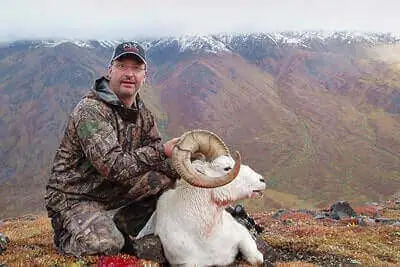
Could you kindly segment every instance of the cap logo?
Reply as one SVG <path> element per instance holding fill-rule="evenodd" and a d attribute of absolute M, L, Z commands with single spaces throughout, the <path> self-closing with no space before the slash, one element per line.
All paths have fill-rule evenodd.
<path fill-rule="evenodd" d="M 137 48 L 136 44 L 130 43 L 125 43 L 124 45 L 123 43 L 123 48 L 124 52 L 130 52 L 139 53 L 139 49 Z"/>

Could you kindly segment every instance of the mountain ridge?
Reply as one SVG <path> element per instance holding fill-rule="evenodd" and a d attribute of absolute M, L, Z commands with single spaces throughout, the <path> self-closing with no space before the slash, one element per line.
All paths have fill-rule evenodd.
<path fill-rule="evenodd" d="M 400 36 L 394 33 L 390 33 L 347 31 L 284 31 L 280 32 L 266 32 L 244 33 L 195 34 L 185 34 L 177 36 L 173 36 L 146 38 L 138 38 L 137 41 L 146 49 L 150 49 L 158 46 L 169 45 L 176 43 L 180 48 L 180 52 L 201 50 L 204 52 L 216 53 L 217 52 L 232 52 L 231 48 L 232 42 L 237 42 L 239 38 L 243 40 L 252 39 L 262 41 L 270 41 L 279 47 L 294 47 L 310 48 L 310 43 L 314 41 L 325 42 L 334 40 L 349 44 L 358 44 L 363 43 L 368 45 L 389 44 L 396 44 L 400 43 Z M 18 40 L 0 43 L 0 47 L 12 47 L 21 45 L 29 46 L 30 48 L 47 47 L 54 47 L 66 43 L 70 43 L 83 48 L 94 48 L 99 47 L 108 48 L 112 48 L 120 42 L 125 40 L 66 39 L 58 38 L 56 39 Z"/>

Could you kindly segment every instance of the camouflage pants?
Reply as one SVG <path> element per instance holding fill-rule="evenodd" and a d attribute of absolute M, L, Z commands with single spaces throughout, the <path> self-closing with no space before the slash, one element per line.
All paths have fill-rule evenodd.
<path fill-rule="evenodd" d="M 73 205 L 67 210 L 57 214 L 52 217 L 52 225 L 55 233 L 54 238 L 55 245 L 61 253 L 77 256 L 86 255 L 110 255 L 119 253 L 127 245 L 130 240 L 130 236 L 136 236 L 146 223 L 151 216 L 156 207 L 156 203 L 159 196 L 167 189 L 173 187 L 174 183 L 171 179 L 163 174 L 156 172 L 148 172 L 140 178 L 138 182 L 129 190 L 127 198 L 133 201 L 126 206 L 113 210 L 108 210 L 103 204 L 92 201 L 82 201 Z"/>

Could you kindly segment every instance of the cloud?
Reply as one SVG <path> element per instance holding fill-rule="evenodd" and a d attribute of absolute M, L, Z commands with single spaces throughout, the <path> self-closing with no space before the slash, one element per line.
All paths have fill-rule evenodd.
<path fill-rule="evenodd" d="M 10 1 L 0 0 L 0 40 L 42 38 L 114 39 L 129 38 L 145 36 L 164 36 L 191 33 L 243 32 L 297 30 L 349 30 L 393 32 L 400 32 L 400 18 L 397 14 L 399 4 L 395 1 L 385 0 L 378 1 L 368 0 L 324 0 L 282 0 L 278 1 L 272 0 L 259 1 L 253 0 L 244 1 L 210 0 L 197 1 L 169 0 L 148 0 L 144 1 L 126 0 L 105 1 L 101 0 L 71 0 L 67 1 L 53 0 L 18 0 Z"/>

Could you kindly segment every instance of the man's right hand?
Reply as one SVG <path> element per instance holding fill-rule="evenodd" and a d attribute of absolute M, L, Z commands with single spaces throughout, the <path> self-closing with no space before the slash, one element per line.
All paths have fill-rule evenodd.
<path fill-rule="evenodd" d="M 167 157 L 171 157 L 172 156 L 172 152 L 176 144 L 180 139 L 179 136 L 178 138 L 174 138 L 168 141 L 164 144 L 163 143 L 164 148 L 164 152 Z"/>

